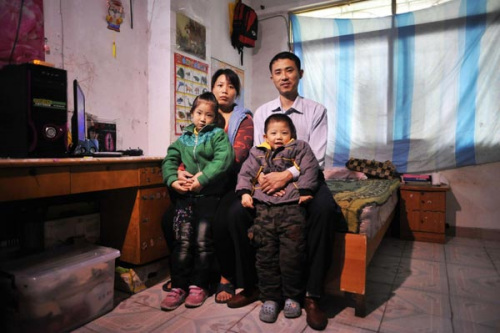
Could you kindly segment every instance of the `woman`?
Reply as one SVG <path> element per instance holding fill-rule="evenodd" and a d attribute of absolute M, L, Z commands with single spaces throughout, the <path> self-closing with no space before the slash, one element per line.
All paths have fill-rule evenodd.
<path fill-rule="evenodd" d="M 240 95 L 240 79 L 233 70 L 227 68 L 218 70 L 213 74 L 211 83 L 212 93 L 216 96 L 219 106 L 220 121 L 219 126 L 225 130 L 234 149 L 235 161 L 233 169 L 228 175 L 230 185 L 226 188 L 226 193 L 221 198 L 213 226 L 213 234 L 216 256 L 221 275 L 215 294 L 215 301 L 219 303 L 227 303 L 235 293 L 236 272 L 236 264 L 235 250 L 229 230 L 229 226 L 231 219 L 231 212 L 227 209 L 240 201 L 236 196 L 234 191 L 239 170 L 253 145 L 253 135 L 254 131 L 251 111 L 240 106 L 235 103 L 236 98 Z M 172 219 L 167 212 L 164 219 L 164 231 L 170 249 L 174 241 L 172 229 Z M 178 171 L 178 177 L 181 182 L 188 181 L 193 176 L 183 171 Z M 165 292 L 169 287 L 169 281 L 164 287 Z"/>
<path fill-rule="evenodd" d="M 248 156 L 249 152 L 253 145 L 253 121 L 249 110 L 235 104 L 235 99 L 240 95 L 240 82 L 236 73 L 230 69 L 218 69 L 212 77 L 212 91 L 216 97 L 219 103 L 219 112 L 224 122 L 221 126 L 226 131 L 233 146 L 235 155 L 235 160 L 233 174 L 228 176 L 231 181 L 231 185 L 226 193 L 221 199 L 216 217 L 213 226 L 213 233 L 216 256 L 219 266 L 221 277 L 215 295 L 215 301 L 219 303 L 225 303 L 231 299 L 234 294 L 234 285 L 236 278 L 235 274 L 236 268 L 236 259 L 234 255 L 235 251 L 232 239 L 229 233 L 228 225 L 231 221 L 230 212 L 227 208 L 233 203 L 240 200 L 236 196 L 234 190 L 236 184 L 237 176 L 242 164 Z"/>

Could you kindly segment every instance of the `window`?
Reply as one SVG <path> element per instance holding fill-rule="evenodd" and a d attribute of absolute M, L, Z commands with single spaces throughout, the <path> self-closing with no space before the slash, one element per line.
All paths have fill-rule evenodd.
<path fill-rule="evenodd" d="M 294 13 L 300 16 L 304 16 L 322 18 L 346 18 L 351 19 L 370 18 L 390 16 L 392 12 L 392 5 L 390 0 L 368 0 L 355 2 L 351 1 L 345 4 L 335 5 L 332 7 Z M 400 14 L 420 10 L 451 1 L 452 0 L 396 0 L 396 14 Z"/>
<path fill-rule="evenodd" d="M 301 60 L 305 74 L 299 86 L 299 94 L 322 103 L 328 111 L 327 165 L 343 166 L 350 156 L 381 161 L 391 160 L 400 172 L 424 172 L 500 161 L 500 123 L 498 102 L 500 59 L 499 39 L 500 33 L 500 0 L 450 0 L 446 1 L 392 0 L 399 8 L 392 17 L 391 0 L 353 2 L 331 8 L 343 14 L 341 18 L 311 17 L 292 13 L 290 17 L 294 52 Z"/>

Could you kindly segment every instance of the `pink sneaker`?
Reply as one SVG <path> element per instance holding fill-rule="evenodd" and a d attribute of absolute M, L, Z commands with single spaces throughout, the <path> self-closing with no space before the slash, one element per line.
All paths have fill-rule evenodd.
<path fill-rule="evenodd" d="M 180 306 L 186 299 L 186 292 L 183 290 L 179 288 L 172 288 L 167 294 L 165 298 L 161 303 L 161 309 L 167 311 L 173 310 Z"/>
<path fill-rule="evenodd" d="M 193 308 L 201 306 L 204 302 L 207 299 L 208 295 L 207 291 L 202 288 L 192 285 L 193 286 L 189 286 L 189 294 L 185 302 L 185 306 L 189 308 Z"/>

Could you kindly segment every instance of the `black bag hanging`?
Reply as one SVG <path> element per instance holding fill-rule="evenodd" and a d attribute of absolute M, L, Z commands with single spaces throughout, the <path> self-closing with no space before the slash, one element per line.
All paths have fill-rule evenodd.
<path fill-rule="evenodd" d="M 255 11 L 250 7 L 244 4 L 239 0 L 235 5 L 231 38 L 231 43 L 234 48 L 238 50 L 238 52 L 241 56 L 241 65 L 243 65 L 243 48 L 248 47 L 253 48 L 257 39 L 258 27 L 258 19 Z"/>

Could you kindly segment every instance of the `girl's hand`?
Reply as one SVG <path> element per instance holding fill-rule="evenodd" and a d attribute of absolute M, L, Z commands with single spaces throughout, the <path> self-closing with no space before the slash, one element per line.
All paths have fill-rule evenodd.
<path fill-rule="evenodd" d="M 248 208 L 254 208 L 253 203 L 253 198 L 248 194 L 243 194 L 241 198 L 241 203 L 243 207 Z"/>
<path fill-rule="evenodd" d="M 185 181 L 186 181 L 194 176 L 189 172 L 185 170 L 178 170 L 177 172 L 178 180 Z"/>
<path fill-rule="evenodd" d="M 187 191 L 193 182 L 193 175 L 187 171 L 183 170 L 178 170 L 177 172 L 178 180 L 181 186 L 183 186 Z"/>

